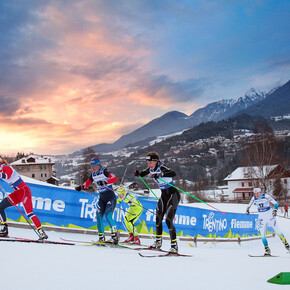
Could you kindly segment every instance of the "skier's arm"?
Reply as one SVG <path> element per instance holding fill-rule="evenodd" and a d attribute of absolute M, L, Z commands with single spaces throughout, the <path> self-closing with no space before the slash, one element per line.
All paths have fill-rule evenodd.
<path fill-rule="evenodd" d="M 138 171 L 140 170 L 135 170 L 134 173 L 135 176 L 138 176 L 143 177 L 149 174 L 150 172 L 150 170 L 148 166 L 146 169 L 140 172 Z"/>
<path fill-rule="evenodd" d="M 172 177 L 176 176 L 176 173 L 168 167 L 167 166 L 163 164 L 160 168 L 161 172 L 161 176 L 164 177 Z"/>
<path fill-rule="evenodd" d="M 9 166 L 4 166 L 0 176 L 2 179 L 9 179 L 11 176 L 13 172 L 12 168 Z"/>
<path fill-rule="evenodd" d="M 93 182 L 92 173 L 85 183 L 82 184 L 82 188 L 85 189 L 89 187 L 92 183 Z"/>
<path fill-rule="evenodd" d="M 118 180 L 116 176 L 114 176 L 116 175 L 112 173 L 107 169 L 104 170 L 104 175 L 109 178 L 105 181 L 109 184 L 110 184 L 114 183 Z"/>
<path fill-rule="evenodd" d="M 248 205 L 246 209 L 246 213 L 249 214 L 249 211 L 254 202 L 254 197 L 251 198 L 253 199 L 251 199 L 249 204 Z"/>
<path fill-rule="evenodd" d="M 136 200 L 132 195 L 127 193 L 125 197 L 124 196 L 124 201 L 129 204 L 131 205 L 132 204 L 136 203 Z"/>
<path fill-rule="evenodd" d="M 125 201 L 128 205 L 129 204 L 130 207 L 142 207 L 142 206 L 139 200 L 136 198 L 131 194 L 127 193 L 127 194 L 124 198 L 124 203 Z"/>
<path fill-rule="evenodd" d="M 278 204 L 276 200 L 269 195 L 267 194 L 265 194 L 266 199 L 269 200 L 270 203 L 274 205 L 276 211 L 277 210 L 278 210 L 279 205 Z"/>

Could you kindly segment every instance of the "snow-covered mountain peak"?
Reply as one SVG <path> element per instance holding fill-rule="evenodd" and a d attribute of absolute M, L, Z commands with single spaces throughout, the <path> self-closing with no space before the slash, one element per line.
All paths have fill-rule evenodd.
<path fill-rule="evenodd" d="M 253 88 L 252 88 L 248 90 L 243 97 L 239 98 L 239 100 L 241 99 L 245 101 L 246 100 L 248 99 L 254 101 L 252 102 L 256 102 L 260 101 L 266 97 L 266 93 L 259 90 L 257 90 Z"/>
<path fill-rule="evenodd" d="M 232 106 L 236 101 L 232 99 L 221 99 L 216 103 L 227 106 Z"/>

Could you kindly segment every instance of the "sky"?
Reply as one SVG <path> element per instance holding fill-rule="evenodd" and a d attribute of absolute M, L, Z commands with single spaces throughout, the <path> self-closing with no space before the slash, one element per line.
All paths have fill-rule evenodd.
<path fill-rule="evenodd" d="M 188 115 L 212 102 L 222 99 L 236 99 L 242 96 L 251 88 L 267 92 L 274 88 L 287 82 L 290 78 L 290 2 L 286 0 L 243 0 L 239 1 L 225 0 L 183 0 L 177 1 L 161 0 L 69 0 L 2 0 L 0 4 L 0 129 L 1 146 L 0 154 L 13 156 L 18 152 L 41 154 L 69 154 L 86 147 L 102 143 L 110 143 L 170 111 L 177 110 Z"/>

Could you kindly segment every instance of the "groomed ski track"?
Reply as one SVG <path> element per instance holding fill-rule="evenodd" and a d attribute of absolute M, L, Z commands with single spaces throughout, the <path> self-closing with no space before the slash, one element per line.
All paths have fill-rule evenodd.
<path fill-rule="evenodd" d="M 267 283 L 267 280 L 281 272 L 289 272 L 290 256 L 285 250 L 279 238 L 275 237 L 268 240 L 273 255 L 280 256 L 273 259 L 248 257 L 248 254 L 263 255 L 262 241 L 257 240 L 240 243 L 215 243 L 209 242 L 205 243 L 199 242 L 196 247 L 190 247 L 186 241 L 179 242 L 180 253 L 194 255 L 190 257 L 143 258 L 138 255 L 138 251 L 123 248 L 97 247 L 79 245 L 71 246 L 36 243 L 18 243 L 1 241 L 0 245 L 3 266 L 1 273 L 1 289 L 10 290 L 19 289 L 26 290 L 61 290 L 65 289 L 76 290 L 82 289 L 86 290 L 94 289 L 127 290 L 133 286 L 137 289 L 159 289 L 196 289 L 200 290 L 207 289 L 211 290 L 232 288 L 236 290 L 278 289 L 278 285 Z M 61 238 L 88 241 L 97 239 L 96 235 L 88 235 L 48 231 L 49 239 L 53 241 L 61 241 Z M 36 239 L 35 234 L 32 230 L 16 228 L 10 228 L 9 236 Z M 278 217 L 279 226 L 289 241 L 290 237 L 290 220 Z M 170 245 L 168 240 L 164 240 L 162 248 L 167 251 Z M 151 244 L 152 239 L 142 240 L 143 244 Z"/>

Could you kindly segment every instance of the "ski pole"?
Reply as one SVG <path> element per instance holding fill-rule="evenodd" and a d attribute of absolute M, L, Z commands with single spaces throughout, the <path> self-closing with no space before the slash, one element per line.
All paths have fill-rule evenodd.
<path fill-rule="evenodd" d="M 127 228 L 124 223 L 122 219 L 121 220 L 120 210 L 118 213 L 118 216 L 125 230 L 127 229 Z M 124 211 L 126 213 L 127 213 L 129 212 L 120 207 L 115 207 L 117 208 Z"/>
<path fill-rule="evenodd" d="M 159 180 L 165 183 L 178 190 L 190 196 L 199 201 L 220 212 L 224 214 L 226 213 L 222 211 L 207 203 L 188 193 L 177 187 L 171 184 L 160 178 L 159 179 Z"/>
<path fill-rule="evenodd" d="M 142 177 L 139 175 L 139 177 L 145 185 L 151 192 L 156 198 L 158 201 L 159 199 L 151 189 Z"/>
<path fill-rule="evenodd" d="M 16 208 L 19 212 L 24 218 L 31 228 L 32 228 L 39 238 L 40 238 L 40 235 L 35 229 L 29 221 L 24 215 L 18 207 L 9 196 L 7 197 L 12 205 L 16 207 Z M 6 194 L 6 192 L 0 184 L 1 191 L 5 194 Z"/>
<path fill-rule="evenodd" d="M 125 171 L 124 172 L 123 176 L 121 180 L 120 187 L 123 183 L 126 172 L 128 168 L 126 167 Z"/>
<path fill-rule="evenodd" d="M 130 212 L 120 207 L 115 206 L 117 207 L 116 208 L 121 210 L 125 212 L 126 213 Z"/>
<path fill-rule="evenodd" d="M 81 192 L 86 193 L 96 198 L 98 197 L 93 194 L 89 192 L 82 190 L 81 191 Z"/>
<path fill-rule="evenodd" d="M 154 240 L 154 239 L 150 233 L 149 232 L 147 228 L 148 227 L 145 227 L 143 223 L 140 219 L 139 217 L 138 219 L 139 221 L 143 227 L 147 232 L 151 239 Z"/>
<path fill-rule="evenodd" d="M 142 226 L 146 231 L 152 240 L 153 239 L 154 239 L 151 234 L 150 234 L 148 230 L 144 225 L 142 221 L 141 221 L 139 217 L 138 219 Z M 122 210 L 126 213 L 127 213 L 129 212 L 123 209 L 124 208 L 116 207 L 117 208 Z M 120 217 L 120 219 L 121 221 L 125 229 L 126 229 L 126 227 L 121 219 Z"/>

